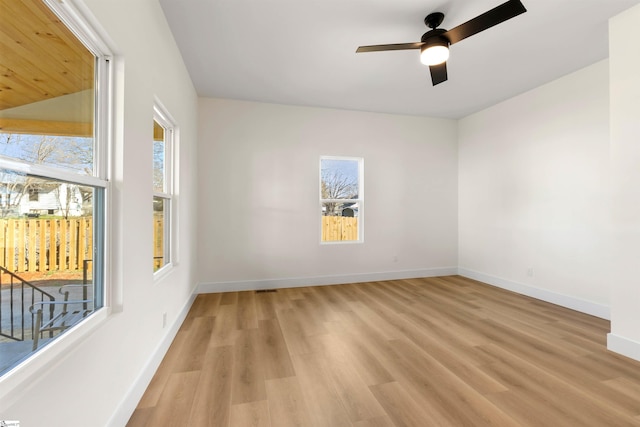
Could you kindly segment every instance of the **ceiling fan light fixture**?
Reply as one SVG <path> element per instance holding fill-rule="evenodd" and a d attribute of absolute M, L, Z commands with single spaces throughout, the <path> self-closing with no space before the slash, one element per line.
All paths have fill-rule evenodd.
<path fill-rule="evenodd" d="M 449 57 L 449 53 L 448 42 L 439 40 L 432 43 L 427 43 L 421 48 L 421 52 L 420 59 L 423 64 L 429 66 L 438 65 L 444 63 Z"/>

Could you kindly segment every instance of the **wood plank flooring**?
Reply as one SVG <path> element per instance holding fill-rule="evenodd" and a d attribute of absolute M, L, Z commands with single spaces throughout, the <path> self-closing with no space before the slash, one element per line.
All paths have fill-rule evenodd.
<path fill-rule="evenodd" d="M 277 290 L 273 292 L 235 292 L 199 295 L 130 421 L 127 427 L 209 426 L 214 427 L 443 426 L 640 426 L 640 363 L 605 350 L 609 322 L 457 276 Z"/>

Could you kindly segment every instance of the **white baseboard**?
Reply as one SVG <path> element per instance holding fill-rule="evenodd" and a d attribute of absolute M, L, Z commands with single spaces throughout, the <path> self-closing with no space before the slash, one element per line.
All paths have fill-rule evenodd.
<path fill-rule="evenodd" d="M 618 335 L 611 333 L 607 334 L 607 349 L 638 361 L 640 361 L 640 343 Z"/>
<path fill-rule="evenodd" d="M 602 304 L 584 300 L 570 296 L 524 284 L 496 277 L 472 270 L 463 268 L 458 268 L 458 274 L 462 276 L 476 280 L 498 287 L 548 302 L 587 314 L 608 320 L 610 320 L 610 307 Z"/>
<path fill-rule="evenodd" d="M 119 404 L 107 425 L 109 427 L 120 427 L 126 425 L 143 395 L 150 383 L 162 360 L 174 339 L 180 327 L 184 321 L 196 297 L 195 291 L 187 301 L 161 341 L 152 353 L 151 356 Z"/>
<path fill-rule="evenodd" d="M 308 277 L 237 281 L 220 282 L 200 283 L 197 288 L 197 293 L 217 293 L 222 292 L 285 288 L 356 283 L 391 280 L 395 280 L 424 277 L 431 277 L 451 275 L 457 274 L 458 270 L 456 267 L 446 267 L 444 268 L 438 268 L 371 273 Z"/>

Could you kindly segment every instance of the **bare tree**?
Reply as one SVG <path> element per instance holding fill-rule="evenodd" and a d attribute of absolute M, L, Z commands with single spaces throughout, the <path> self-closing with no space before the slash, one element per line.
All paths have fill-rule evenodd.
<path fill-rule="evenodd" d="M 44 164 L 80 170 L 88 174 L 92 174 L 93 152 L 91 139 L 42 135 L 40 136 L 0 133 L 0 154 L 19 159 L 34 164 Z M 0 192 L 2 196 L 0 203 L 0 213 L 3 217 L 12 214 L 17 214 L 21 203 L 26 193 L 44 191 L 45 181 L 32 177 L 9 171 L 1 171 L 0 176 Z M 59 188 L 57 194 L 61 209 L 65 206 L 69 206 L 70 202 L 65 203 L 60 198 Z M 70 197 L 69 190 L 66 197 Z"/>
<path fill-rule="evenodd" d="M 20 204 L 23 196 L 30 190 L 25 184 L 24 179 L 20 174 L 12 171 L 3 170 L 0 174 L 0 185 L 2 196 L 0 202 L 0 213 L 2 217 L 16 213 L 17 213 L 17 208 Z M 0 144 L 11 145 L 19 143 L 19 139 L 18 135 L 12 134 L 0 134 Z"/>
<path fill-rule="evenodd" d="M 16 213 L 17 209 L 21 202 L 22 198 L 28 191 L 24 185 L 22 177 L 12 172 L 3 172 L 0 175 L 0 190 L 1 194 L 0 203 L 0 214 L 3 218 L 11 214 Z"/>
<path fill-rule="evenodd" d="M 338 207 L 344 207 L 353 203 L 346 203 L 346 200 L 357 199 L 358 195 L 358 183 L 356 178 L 345 174 L 337 170 L 329 169 L 322 170 L 321 187 L 322 199 L 327 200 L 324 204 L 326 210 L 323 215 L 331 216 L 335 216 L 339 215 Z M 335 200 L 342 200 L 343 198 L 345 202 L 338 202 Z"/>
<path fill-rule="evenodd" d="M 165 166 L 165 146 L 164 141 L 155 140 L 153 143 L 153 179 L 154 191 L 160 192 L 164 192 Z"/>
<path fill-rule="evenodd" d="M 74 201 L 74 197 L 76 193 L 78 186 L 69 184 L 64 185 L 58 184 L 53 190 L 57 200 L 59 207 L 59 209 L 64 219 L 68 219 Z"/>

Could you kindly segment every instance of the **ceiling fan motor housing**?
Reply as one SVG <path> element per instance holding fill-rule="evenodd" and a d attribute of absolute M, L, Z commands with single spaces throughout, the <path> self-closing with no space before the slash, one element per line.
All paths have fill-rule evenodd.
<path fill-rule="evenodd" d="M 439 45 L 442 46 L 449 47 L 450 43 L 449 39 L 445 36 L 446 30 L 442 29 L 433 29 L 423 34 L 420 41 L 424 44 L 423 48 L 427 48 L 431 46 Z"/>

